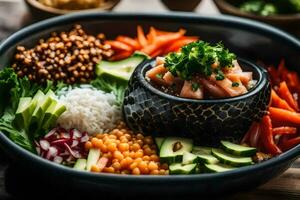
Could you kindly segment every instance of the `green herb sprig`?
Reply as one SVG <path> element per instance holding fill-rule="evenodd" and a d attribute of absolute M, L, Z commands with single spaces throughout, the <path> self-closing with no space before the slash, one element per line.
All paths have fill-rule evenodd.
<path fill-rule="evenodd" d="M 223 44 L 219 43 L 215 45 L 212 45 L 206 42 L 202 41 L 198 41 L 189 44 L 183 47 L 180 52 L 172 53 L 168 54 L 165 59 L 166 63 L 165 64 L 166 68 L 175 76 L 180 78 L 184 80 L 191 80 L 193 75 L 200 74 L 208 77 L 212 74 L 215 69 L 212 68 L 212 64 L 219 63 L 217 70 L 221 71 L 222 68 L 231 67 L 234 65 L 232 63 L 236 58 L 235 54 L 229 52 L 229 50 L 224 48 Z M 221 72 L 219 76 L 222 76 Z"/>

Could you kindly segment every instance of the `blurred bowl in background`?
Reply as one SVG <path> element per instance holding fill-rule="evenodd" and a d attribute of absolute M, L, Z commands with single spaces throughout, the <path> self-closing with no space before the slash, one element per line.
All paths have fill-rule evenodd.
<path fill-rule="evenodd" d="M 263 16 L 241 11 L 238 7 L 234 6 L 241 2 L 243 2 L 243 0 L 214 0 L 215 3 L 217 7 L 221 13 L 226 14 L 242 17 L 252 19 L 266 23 L 273 25 L 300 36 L 300 14 L 285 14 L 269 16 Z"/>
<path fill-rule="evenodd" d="M 82 11 L 97 11 L 101 12 L 111 10 L 121 1 L 119 0 L 108 0 L 99 7 L 95 8 L 78 10 L 73 10 L 61 9 L 48 6 L 45 5 L 41 3 L 36 0 L 25 0 L 27 7 L 28 7 L 34 21 L 35 20 L 39 20 L 48 18 L 65 14 Z"/>
<path fill-rule="evenodd" d="M 185 0 L 161 0 L 170 10 L 179 11 L 194 11 L 201 1 L 202 0 Z"/>

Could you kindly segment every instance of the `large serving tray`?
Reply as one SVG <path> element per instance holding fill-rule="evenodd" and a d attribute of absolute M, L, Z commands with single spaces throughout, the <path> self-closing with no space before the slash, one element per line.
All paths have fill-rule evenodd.
<path fill-rule="evenodd" d="M 300 72 L 299 54 L 300 50 L 300 42 L 291 36 L 277 29 L 256 22 L 238 18 L 222 16 L 214 17 L 206 17 L 180 13 L 172 14 L 134 14 L 80 13 L 55 18 L 40 22 L 23 29 L 14 34 L 0 45 L 0 64 L 2 68 L 8 66 L 15 50 L 16 45 L 20 44 L 32 47 L 40 38 L 49 36 L 49 32 L 67 30 L 74 24 L 79 23 L 90 33 L 95 34 L 103 32 L 108 38 L 112 38 L 119 34 L 131 35 L 135 34 L 136 26 L 141 25 L 146 28 L 152 25 L 161 29 L 175 31 L 181 28 L 187 29 L 188 35 L 198 35 L 202 39 L 211 42 L 223 41 L 224 45 L 240 56 L 254 61 L 261 60 L 267 63 L 277 64 L 281 58 L 285 58 L 288 67 Z M 234 170 L 227 172 L 215 174 L 182 175 L 162 176 L 130 176 L 110 174 L 99 174 L 77 171 L 45 160 L 21 148 L 8 139 L 4 134 L 0 132 L 0 146 L 11 158 L 20 164 L 35 171 L 38 175 L 60 187 L 71 187 L 78 191 L 102 195 L 101 191 L 109 192 L 122 195 L 154 194 L 159 196 L 166 195 L 192 194 L 217 195 L 251 189 L 284 172 L 300 154 L 300 145 L 277 157 L 263 163 Z"/>

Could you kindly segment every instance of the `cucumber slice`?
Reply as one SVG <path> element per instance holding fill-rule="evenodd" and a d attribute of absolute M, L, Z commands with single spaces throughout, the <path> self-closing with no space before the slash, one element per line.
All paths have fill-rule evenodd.
<path fill-rule="evenodd" d="M 162 144 L 164 140 L 164 138 L 160 137 L 156 137 L 155 140 L 155 142 L 159 150 L 160 150 Z"/>
<path fill-rule="evenodd" d="M 206 164 L 204 165 L 205 171 L 206 171 L 210 173 L 223 172 L 231 170 L 236 169 L 236 168 L 226 165 L 222 164 Z"/>
<path fill-rule="evenodd" d="M 219 160 L 215 157 L 213 155 L 209 155 L 201 154 L 203 155 L 199 154 L 195 154 L 197 155 L 197 162 L 199 163 L 214 164 L 219 163 Z"/>
<path fill-rule="evenodd" d="M 207 154 L 207 155 L 211 154 L 211 149 L 213 148 L 209 147 L 195 146 L 194 145 L 192 152 L 192 153 L 197 154 Z"/>
<path fill-rule="evenodd" d="M 212 149 L 212 153 L 221 163 L 230 165 L 235 167 L 239 167 L 243 166 L 252 165 L 253 163 L 252 158 L 250 157 L 241 157 L 229 154 L 220 149 Z"/>
<path fill-rule="evenodd" d="M 187 152 L 191 152 L 193 147 L 193 142 L 191 139 L 175 137 L 167 137 L 163 142 L 160 149 L 160 159 L 162 163 L 166 162 L 167 163 L 177 163 L 182 162 L 182 158 L 184 153 Z"/>
<path fill-rule="evenodd" d="M 195 173 L 197 165 L 198 164 L 193 164 L 183 165 L 180 163 L 174 163 L 169 166 L 169 170 L 170 174 L 191 174 Z"/>
<path fill-rule="evenodd" d="M 98 77 L 101 77 L 114 80 L 123 82 L 127 82 L 130 78 L 132 74 L 136 67 L 146 59 L 148 58 L 147 55 L 140 53 L 135 53 L 135 54 L 128 58 L 123 60 L 117 61 L 102 61 L 97 65 L 96 69 L 96 73 Z"/>
<path fill-rule="evenodd" d="M 89 171 L 90 171 L 92 166 L 97 164 L 98 159 L 99 161 L 100 155 L 101 153 L 99 149 L 97 149 L 93 148 L 89 150 L 89 153 L 87 159 L 86 170 Z"/>
<path fill-rule="evenodd" d="M 77 170 L 84 171 L 86 169 L 87 161 L 86 159 L 77 159 L 77 160 L 73 168 Z"/>
<path fill-rule="evenodd" d="M 224 150 L 225 151 L 234 155 L 241 156 L 252 156 L 256 154 L 256 148 L 243 146 L 241 145 L 236 144 L 226 141 L 221 141 L 222 147 Z"/>

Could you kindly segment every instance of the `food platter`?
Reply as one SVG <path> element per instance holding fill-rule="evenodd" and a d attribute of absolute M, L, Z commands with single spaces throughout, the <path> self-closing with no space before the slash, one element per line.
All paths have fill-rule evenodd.
<path fill-rule="evenodd" d="M 134 35 L 137 24 L 147 28 L 154 24 L 157 28 L 170 31 L 174 31 L 184 27 L 190 35 L 198 35 L 202 40 L 213 42 L 223 41 L 224 45 L 241 57 L 251 61 L 262 60 L 268 63 L 278 63 L 283 56 L 286 61 L 286 65 L 297 71 L 300 66 L 296 61 L 300 46 L 299 42 L 294 38 L 283 32 L 269 26 L 238 18 L 228 17 L 207 17 L 184 14 L 153 15 L 147 14 L 114 14 L 80 13 L 56 18 L 37 23 L 21 30 L 10 37 L 0 47 L 0 66 L 8 66 L 18 44 L 31 47 L 41 38 L 45 37 L 54 31 L 65 31 L 69 29 L 75 24 L 80 24 L 91 34 L 102 32 L 109 38 L 113 38 L 120 34 L 121 29 L 123 34 Z M 221 173 L 211 174 L 178 175 L 162 176 L 152 176 L 146 175 L 134 176 L 130 175 L 126 176 L 102 173 L 93 173 L 82 171 L 76 171 L 72 169 L 46 160 L 23 149 L 11 141 L 5 134 L 1 133 L 0 143 L 3 150 L 11 157 L 25 166 L 33 168 L 44 177 L 52 181 L 59 177 L 63 180 L 57 184 L 70 185 L 83 191 L 112 191 L 116 188 L 128 194 L 160 193 L 164 191 L 171 191 L 174 195 L 188 192 L 208 195 L 217 192 L 222 193 L 247 190 L 257 186 L 284 172 L 298 156 L 300 150 L 299 146 L 293 148 L 276 157 L 261 163 Z"/>

